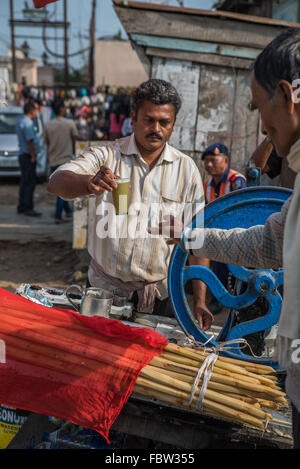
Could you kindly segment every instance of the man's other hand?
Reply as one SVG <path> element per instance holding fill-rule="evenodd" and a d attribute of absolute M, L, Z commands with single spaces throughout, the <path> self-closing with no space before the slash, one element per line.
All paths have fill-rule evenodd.
<path fill-rule="evenodd" d="M 148 227 L 148 232 L 151 234 L 156 235 L 158 234 L 170 238 L 166 241 L 168 245 L 169 244 L 178 244 L 180 245 L 182 234 L 184 227 L 182 221 L 176 218 L 172 215 L 165 215 L 162 222 L 156 227 Z"/>

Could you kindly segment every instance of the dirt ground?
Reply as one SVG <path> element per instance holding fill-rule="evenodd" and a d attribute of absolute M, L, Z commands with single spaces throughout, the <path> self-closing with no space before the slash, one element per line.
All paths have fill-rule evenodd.
<path fill-rule="evenodd" d="M 35 192 L 35 209 L 43 213 L 40 218 L 33 218 L 18 214 L 16 210 L 18 195 L 19 183 L 18 179 L 0 178 L 0 286 L 13 292 L 20 284 L 25 283 L 50 286 L 60 288 L 65 288 L 73 283 L 84 285 L 87 277 L 88 257 L 86 251 L 77 251 L 72 248 L 72 231 L 73 227 L 72 220 L 60 225 L 54 224 L 54 213 L 56 197 L 46 192 L 46 183 L 38 183 Z"/>

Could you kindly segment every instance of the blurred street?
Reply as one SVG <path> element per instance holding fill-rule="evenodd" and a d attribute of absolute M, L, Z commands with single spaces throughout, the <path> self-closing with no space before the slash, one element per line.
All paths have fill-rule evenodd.
<path fill-rule="evenodd" d="M 46 192 L 46 183 L 38 184 L 35 193 L 35 203 L 37 208 L 43 215 L 39 218 L 33 218 L 18 214 L 16 208 L 18 193 L 18 179 L 0 179 L 0 287 L 13 291 L 22 283 L 45 285 L 65 288 L 74 281 L 85 280 L 87 267 L 80 262 L 80 251 L 72 250 L 72 220 L 57 226 L 54 220 L 55 197 Z"/>

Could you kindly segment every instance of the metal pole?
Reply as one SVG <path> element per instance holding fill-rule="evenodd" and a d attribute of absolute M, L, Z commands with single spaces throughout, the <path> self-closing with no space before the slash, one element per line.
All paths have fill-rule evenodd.
<path fill-rule="evenodd" d="M 92 7 L 91 19 L 90 24 L 90 41 L 89 62 L 89 83 L 90 87 L 94 87 L 94 57 L 95 37 L 95 26 L 96 6 L 96 0 L 93 0 Z"/>
<path fill-rule="evenodd" d="M 15 44 L 14 24 L 14 11 L 13 0 L 10 0 L 10 17 L 11 37 L 11 41 L 12 61 L 12 66 L 13 78 L 13 82 L 17 83 L 16 63 Z"/>
<path fill-rule="evenodd" d="M 68 54 L 68 40 L 67 21 L 67 0 L 64 0 L 64 46 L 65 66 L 65 87 L 68 88 L 69 86 L 69 77 Z"/>

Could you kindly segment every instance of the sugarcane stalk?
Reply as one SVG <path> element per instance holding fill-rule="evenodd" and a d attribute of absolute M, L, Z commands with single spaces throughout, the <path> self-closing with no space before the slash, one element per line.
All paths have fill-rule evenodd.
<path fill-rule="evenodd" d="M 57 351 L 59 350 L 76 355 L 81 359 L 85 359 L 97 361 L 98 365 L 95 362 L 93 369 L 99 367 L 102 361 L 109 364 L 114 362 L 119 359 L 122 353 L 119 354 L 115 353 L 114 347 L 108 347 L 104 351 L 101 339 L 95 340 L 86 344 L 72 340 L 67 335 L 68 333 L 66 329 L 66 335 L 62 328 L 61 330 L 46 327 L 39 323 L 33 323 L 29 321 L 22 320 L 22 329 L 20 329 L 20 323 L 16 318 L 4 316 L 6 317 L 0 320 L 0 330 L 16 337 L 23 338 L 29 341 L 33 341 L 38 344 L 45 345 L 45 343 L 50 347 L 54 347 Z"/>
<path fill-rule="evenodd" d="M 219 356 L 218 359 L 215 363 L 215 367 L 221 375 L 222 374 L 229 376 L 237 377 L 246 381 L 251 381 L 254 383 L 258 384 L 261 382 L 274 388 L 274 382 L 271 380 L 262 376 L 258 376 L 240 367 L 230 364 L 222 363 Z M 207 358 L 201 355 L 200 356 L 198 361 L 175 353 L 167 350 L 169 346 L 169 344 L 163 352 L 162 351 L 161 357 L 173 362 L 180 363 L 186 365 L 197 367 Z M 206 354 L 207 357 L 209 354 Z"/>
<path fill-rule="evenodd" d="M 260 419 L 253 416 L 229 407 L 221 403 L 209 400 L 208 398 L 204 398 L 203 402 L 203 406 L 204 412 L 208 409 L 212 410 L 216 412 L 220 415 L 231 419 L 233 418 L 238 419 L 240 423 L 246 423 L 261 428 L 265 427 L 263 423 Z M 187 408 L 188 402 L 188 394 L 186 398 L 182 397 L 175 391 L 159 383 L 155 384 L 147 380 L 143 380 L 142 388 L 147 389 L 147 386 L 149 391 L 148 396 L 154 397 L 158 399 L 163 401 L 164 399 L 168 402 L 170 402 L 176 405 L 181 404 L 181 406 Z M 140 387 L 140 379 L 139 377 L 137 383 Z M 166 396 L 171 396 L 171 398 L 165 398 Z M 192 404 L 192 408 L 197 409 Z M 175 396 L 171 394 L 174 392 Z M 136 388 L 134 386 L 134 391 Z"/>
<path fill-rule="evenodd" d="M 232 365 L 236 370 L 236 372 L 242 373 L 241 369 L 248 368 L 255 373 L 256 371 L 262 374 L 274 374 L 274 369 L 270 366 L 252 363 L 219 355 L 218 361 L 218 365 L 222 366 L 221 363 Z M 210 352 L 206 352 L 201 350 L 192 349 L 186 346 L 182 347 L 172 343 L 169 343 L 163 352 L 178 354 L 194 360 L 202 360 L 208 356 Z M 229 370 L 231 369 L 233 372 L 233 368 L 230 368 Z"/>
<path fill-rule="evenodd" d="M 219 403 L 225 404 L 237 410 L 246 411 L 253 415 L 255 417 L 263 419 L 265 417 L 265 413 L 259 409 L 255 409 L 246 403 L 242 402 L 237 399 L 234 399 L 225 395 L 221 395 L 218 393 L 210 389 L 207 389 L 205 394 L 206 398 Z M 162 373 L 155 371 L 152 367 L 152 369 L 146 367 L 141 371 L 140 376 L 144 378 L 156 381 L 162 384 L 167 384 L 171 387 L 187 392 L 190 396 L 192 389 L 192 385 L 168 376 Z"/>
<path fill-rule="evenodd" d="M 210 380 L 208 384 L 208 388 L 214 389 L 224 393 L 229 393 L 241 395 L 242 390 L 238 389 L 235 387 L 215 382 L 214 382 Z M 195 377 L 193 377 L 172 371 L 168 370 L 164 370 L 164 373 L 179 380 L 184 381 L 190 384 L 193 384 L 195 380 Z M 153 365 L 148 365 L 147 368 L 151 366 Z M 156 369 L 161 371 L 161 368 Z M 200 383 L 202 382 L 202 378 L 201 377 Z"/>
<path fill-rule="evenodd" d="M 21 344 L 21 348 L 18 347 L 19 343 L 16 338 L 11 339 L 10 337 L 6 336 L 4 341 L 11 346 L 6 348 L 7 359 L 11 358 L 20 362 L 25 363 L 29 363 L 34 366 L 42 367 L 42 368 L 60 372 L 64 374 L 80 377 L 84 376 L 91 373 L 85 366 L 75 365 L 66 360 L 62 360 L 61 358 L 58 358 L 54 355 L 43 355 L 39 353 L 39 349 L 32 346 L 30 350 L 25 350 Z"/>
<path fill-rule="evenodd" d="M 211 376 L 211 380 L 217 382 L 249 390 L 267 393 L 273 396 L 283 396 L 286 394 L 276 389 L 271 388 L 271 387 L 259 384 L 259 385 L 253 383 L 247 382 L 237 379 L 223 375 L 218 374 L 214 369 Z M 154 357 L 150 364 L 159 368 L 180 372 L 194 377 L 198 371 L 198 369 L 194 367 L 188 366 L 184 366 L 178 363 L 172 363 L 160 357 Z"/>
<path fill-rule="evenodd" d="M 55 319 L 53 320 L 39 317 L 26 312 L 24 315 L 22 311 L 11 311 L 11 314 L 1 315 L 1 318 L 16 320 L 15 324 L 17 324 L 19 329 L 21 325 L 32 330 L 39 330 L 46 334 L 53 330 L 56 336 L 61 337 L 64 341 L 67 337 L 69 340 L 85 346 L 90 346 L 99 347 L 99 340 L 96 332 L 86 326 L 78 319 L 74 315 L 74 323 L 70 324 L 69 328 L 67 327 L 68 321 L 65 324 L 65 317 L 64 320 L 64 326 Z M 113 343 L 110 337 L 103 336 L 102 334 L 101 339 L 101 344 L 107 344 L 107 349 L 114 353 L 118 356 L 122 356 L 124 350 L 124 346 L 128 346 L 128 341 L 124 341 L 120 338 L 117 344 Z"/>

